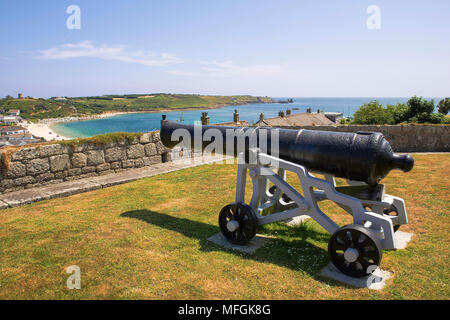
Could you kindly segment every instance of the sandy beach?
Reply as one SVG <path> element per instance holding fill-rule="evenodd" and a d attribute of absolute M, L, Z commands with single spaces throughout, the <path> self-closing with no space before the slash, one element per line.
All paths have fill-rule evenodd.
<path fill-rule="evenodd" d="M 69 140 L 72 138 L 68 138 L 60 135 L 55 132 L 51 129 L 49 125 L 45 124 L 40 124 L 27 123 L 21 125 L 28 130 L 34 136 L 43 138 L 47 141 L 62 140 Z"/>
<path fill-rule="evenodd" d="M 181 108 L 179 109 L 175 108 L 173 109 L 162 109 L 147 111 L 138 111 L 122 112 L 118 111 L 106 112 L 101 114 L 89 116 L 79 117 L 54 118 L 44 119 L 41 120 L 36 124 L 25 121 L 22 124 L 23 127 L 27 128 L 30 133 L 37 137 L 43 138 L 47 141 L 64 140 L 69 140 L 75 138 L 69 138 L 61 135 L 52 130 L 51 126 L 58 123 L 64 123 L 80 121 L 86 121 L 90 120 L 101 119 L 125 114 L 144 113 L 150 113 L 167 112 L 195 110 L 199 108 Z M 214 107 L 204 108 L 206 109 L 215 109 L 223 106 L 216 106 Z"/>
<path fill-rule="evenodd" d="M 151 113 L 174 112 L 181 111 L 204 110 L 216 109 L 228 106 L 230 106 L 225 104 L 223 105 L 217 105 L 208 107 L 196 108 L 175 108 L 167 109 L 167 108 L 151 110 L 139 111 L 130 111 L 126 112 L 122 111 L 110 111 L 100 114 L 88 116 L 76 117 L 55 118 L 41 119 L 38 124 L 30 123 L 26 122 L 22 123 L 23 127 L 27 128 L 29 132 L 35 136 L 44 138 L 46 141 L 63 140 L 69 140 L 75 138 L 69 138 L 61 135 L 52 130 L 51 126 L 55 124 L 82 121 L 86 121 L 111 117 L 119 115 L 129 114 L 144 113 Z"/>
<path fill-rule="evenodd" d="M 80 117 L 55 118 L 49 119 L 44 119 L 40 121 L 36 124 L 25 121 L 21 124 L 25 128 L 34 136 L 43 138 L 47 141 L 69 140 L 74 138 L 69 138 L 61 135 L 52 130 L 51 125 L 59 123 L 63 123 L 79 121 L 84 121 L 105 118 L 123 114 L 127 114 L 127 112 L 108 112 L 99 115 Z"/>

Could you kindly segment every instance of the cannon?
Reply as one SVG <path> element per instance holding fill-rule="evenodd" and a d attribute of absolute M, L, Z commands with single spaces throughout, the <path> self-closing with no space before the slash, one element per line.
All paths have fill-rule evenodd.
<path fill-rule="evenodd" d="M 229 242 L 239 245 L 245 245 L 255 236 L 258 226 L 281 221 L 287 221 L 298 216 L 309 216 L 331 234 L 328 246 L 328 250 L 331 262 L 344 274 L 354 277 L 364 277 L 374 271 L 381 261 L 383 249 L 396 249 L 395 233 L 400 226 L 407 223 L 406 207 L 403 199 L 387 194 L 381 180 L 392 170 L 410 171 L 415 163 L 411 155 L 399 155 L 394 153 L 389 143 L 381 133 L 367 132 L 348 133 L 330 131 L 281 129 L 264 127 L 236 127 L 187 125 L 165 120 L 164 115 L 161 124 L 161 140 L 166 147 L 171 148 L 178 146 L 184 142 L 184 146 L 204 150 L 215 143 L 215 152 L 230 155 L 230 149 L 233 155 L 238 157 L 238 168 L 235 201 L 222 209 L 219 214 L 219 224 L 221 232 Z M 333 201 L 353 217 L 353 223 L 341 227 L 322 211 L 317 204 L 325 199 Z M 247 174 L 252 178 L 253 193 L 249 203 L 245 204 L 245 193 Z M 285 180 L 287 170 L 293 173 L 300 179 L 300 188 L 296 188 Z M 337 186 L 335 177 L 344 178 L 348 185 Z M 198 138 L 183 140 L 188 136 L 194 137 Z M 316 174 L 321 174 L 324 178 L 319 178 Z"/>

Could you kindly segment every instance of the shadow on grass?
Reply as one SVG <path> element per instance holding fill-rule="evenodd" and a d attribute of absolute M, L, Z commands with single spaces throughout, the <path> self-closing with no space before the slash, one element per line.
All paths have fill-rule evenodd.
<path fill-rule="evenodd" d="M 293 270 L 301 270 L 309 274 L 312 278 L 330 285 L 340 285 L 339 283 L 319 277 L 318 272 L 327 264 L 329 260 L 327 251 L 310 243 L 308 240 L 313 240 L 327 243 L 329 238 L 327 235 L 308 228 L 303 225 L 296 227 L 289 227 L 281 224 L 276 230 L 265 230 L 265 234 L 276 235 L 275 239 L 251 255 L 246 254 L 239 251 L 224 248 L 207 240 L 211 236 L 219 232 L 219 227 L 204 223 L 182 218 L 175 217 L 161 213 L 143 209 L 125 212 L 120 215 L 123 217 L 137 219 L 156 226 L 180 233 L 189 238 L 198 239 L 201 246 L 201 250 L 207 252 L 219 250 L 232 253 L 245 259 L 251 259 L 259 262 L 270 263 L 289 268 Z"/>

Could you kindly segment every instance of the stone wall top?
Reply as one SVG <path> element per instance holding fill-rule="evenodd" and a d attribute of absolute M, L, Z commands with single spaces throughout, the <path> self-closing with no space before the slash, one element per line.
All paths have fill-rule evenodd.
<path fill-rule="evenodd" d="M 407 124 L 405 125 L 347 125 L 325 126 L 279 127 L 279 128 L 300 130 L 301 129 L 316 130 L 346 132 L 356 132 L 360 131 L 381 132 L 390 143 L 394 151 L 399 152 L 450 152 L 450 125 L 446 124 Z"/>
<path fill-rule="evenodd" d="M 130 168 L 136 168 L 154 165 L 167 160 L 166 154 L 168 150 L 162 144 L 158 131 L 133 135 L 120 138 L 122 135 L 113 135 L 114 139 L 107 139 L 107 136 L 100 136 L 89 139 L 79 139 L 68 141 L 41 144 L 30 146 L 7 148 L 1 151 L 0 188 L 0 192 L 4 193 L 54 183 L 73 180 L 117 172 Z"/>

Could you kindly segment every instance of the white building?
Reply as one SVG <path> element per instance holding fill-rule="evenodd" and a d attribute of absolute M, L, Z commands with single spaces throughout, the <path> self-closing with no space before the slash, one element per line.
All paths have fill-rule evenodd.
<path fill-rule="evenodd" d="M 10 124 L 15 124 L 20 122 L 21 118 L 16 116 L 0 116 L 0 121 L 1 123 Z"/>
<path fill-rule="evenodd" d="M 339 112 L 324 112 L 324 115 L 329 119 L 335 123 L 338 123 L 339 120 L 343 119 L 343 113 Z"/>
<path fill-rule="evenodd" d="M 27 129 L 20 126 L 8 126 L 6 127 L 0 128 L 0 131 L 1 135 L 7 135 L 20 134 L 24 134 L 28 132 L 28 130 Z"/>
<path fill-rule="evenodd" d="M 16 109 L 10 109 L 12 110 L 8 110 L 10 111 L 8 112 L 10 116 L 16 116 L 16 117 L 20 115 L 20 110 Z"/>

